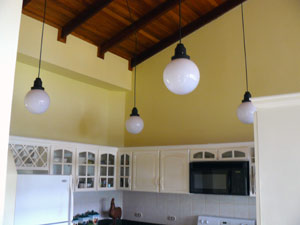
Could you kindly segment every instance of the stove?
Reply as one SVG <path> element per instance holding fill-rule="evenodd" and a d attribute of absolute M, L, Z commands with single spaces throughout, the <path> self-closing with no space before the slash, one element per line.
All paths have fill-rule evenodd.
<path fill-rule="evenodd" d="M 230 218 L 219 217 L 205 216 L 199 216 L 197 225 L 208 225 L 206 224 L 213 225 L 256 225 L 255 220 L 244 219 Z"/>

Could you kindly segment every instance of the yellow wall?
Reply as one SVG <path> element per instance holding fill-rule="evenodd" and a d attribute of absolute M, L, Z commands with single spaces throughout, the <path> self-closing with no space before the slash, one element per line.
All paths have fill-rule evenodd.
<path fill-rule="evenodd" d="M 118 146 L 123 146 L 124 140 L 124 126 L 125 92 L 112 91 L 74 80 L 58 74 L 45 70 L 41 70 L 41 77 L 43 81 L 43 85 L 51 100 L 49 109 L 43 114 L 39 115 L 32 114 L 24 107 L 24 98 L 26 94 L 30 89 L 37 74 L 37 68 L 17 61 L 12 109 L 11 126 L 11 135 L 13 135 L 78 142 L 94 144 Z"/>
<path fill-rule="evenodd" d="M 143 63 L 137 67 L 137 104 L 140 114 L 144 121 L 144 130 L 138 135 L 125 134 L 125 146 L 189 144 L 246 141 L 253 141 L 253 125 L 243 125 L 236 117 L 236 110 L 242 99 L 245 89 L 245 77 L 244 73 L 241 16 L 240 7 L 237 7 L 216 20 L 183 39 L 184 43 L 191 58 L 199 67 L 201 75 L 199 87 L 192 93 L 184 96 L 174 95 L 165 88 L 162 78 L 164 68 L 170 62 L 170 58 L 174 53 L 175 45 L 171 46 Z M 300 46 L 299 42 L 300 32 L 300 2 L 296 0 L 248 0 L 245 4 L 245 22 L 248 57 L 249 87 L 253 97 L 300 91 Z M 132 107 L 132 92 L 127 95 L 126 112 L 126 119 L 129 115 Z"/>
<path fill-rule="evenodd" d="M 107 88 L 108 85 L 118 87 L 127 90 L 131 89 L 131 73 L 128 69 L 128 61 L 122 58 L 110 53 L 105 54 L 105 59 L 97 58 L 97 47 L 71 35 L 67 36 L 67 44 L 57 41 L 57 29 L 53 27 L 46 25 L 45 28 L 43 50 L 43 61 L 72 72 L 68 74 L 69 78 L 72 74 L 75 79 L 83 80 L 82 77 L 86 80 L 91 79 L 97 80 L 102 82 L 102 87 Z M 24 60 L 25 56 L 39 59 L 40 42 L 42 23 L 34 19 L 22 14 L 19 40 L 18 53 L 22 55 Z M 65 75 L 65 71 L 64 73 L 61 75 Z M 28 65 L 28 60 L 26 62 Z"/>

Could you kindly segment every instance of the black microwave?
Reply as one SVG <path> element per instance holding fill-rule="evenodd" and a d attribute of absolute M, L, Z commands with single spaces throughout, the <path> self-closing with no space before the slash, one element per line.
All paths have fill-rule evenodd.
<path fill-rule="evenodd" d="M 212 194 L 231 195 L 249 195 L 249 161 L 211 161 L 209 162 L 190 162 L 190 193 Z"/>

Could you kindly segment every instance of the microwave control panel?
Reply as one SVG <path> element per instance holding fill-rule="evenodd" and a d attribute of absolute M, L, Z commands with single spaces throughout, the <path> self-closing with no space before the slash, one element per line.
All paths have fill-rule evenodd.
<path fill-rule="evenodd" d="M 255 220 L 242 219 L 230 218 L 215 217 L 209 216 L 199 216 L 197 225 L 256 225 Z"/>

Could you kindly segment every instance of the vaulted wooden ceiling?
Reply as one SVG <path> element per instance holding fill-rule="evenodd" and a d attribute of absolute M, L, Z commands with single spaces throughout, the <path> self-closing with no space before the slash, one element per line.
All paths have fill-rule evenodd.
<path fill-rule="evenodd" d="M 130 16 L 126 0 L 47 0 L 47 6 L 46 23 L 59 29 L 58 41 L 66 42 L 69 34 L 73 35 L 97 46 L 98 48 L 98 57 L 104 58 L 106 52 L 110 52 L 129 60 L 129 68 L 132 68 L 175 42 L 179 39 L 178 29 L 179 25 L 178 6 L 179 0 L 127 0 L 132 13 L 132 18 Z M 198 29 L 246 0 L 182 0 L 182 35 L 183 37 Z M 38 20 L 42 21 L 43 14 L 44 0 L 23 0 L 23 13 Z M 137 51 L 135 45 L 135 31 L 137 34 L 138 44 Z"/>

